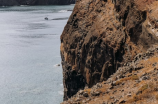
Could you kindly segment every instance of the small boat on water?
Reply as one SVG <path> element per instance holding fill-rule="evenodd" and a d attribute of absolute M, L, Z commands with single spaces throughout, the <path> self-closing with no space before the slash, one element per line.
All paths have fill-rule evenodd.
<path fill-rule="evenodd" d="M 46 20 L 48 20 L 48 17 L 43 18 Z"/>

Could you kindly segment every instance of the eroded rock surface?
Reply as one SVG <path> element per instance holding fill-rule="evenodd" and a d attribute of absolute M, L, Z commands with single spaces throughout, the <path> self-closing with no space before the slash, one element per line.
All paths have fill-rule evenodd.
<path fill-rule="evenodd" d="M 101 82 L 103 83 L 98 83 L 91 88 L 86 88 L 83 90 L 81 90 L 71 98 L 61 104 L 146 104 L 150 103 L 153 104 L 157 104 L 158 102 L 158 93 L 157 95 L 158 89 L 158 47 L 153 47 L 155 48 L 149 48 L 146 53 L 142 53 L 135 56 L 135 57 L 132 61 L 121 67 L 106 81 Z M 86 96 L 84 96 L 84 93 L 89 94 Z"/>
<path fill-rule="evenodd" d="M 144 53 L 151 47 L 156 46 L 158 42 L 157 33 L 157 16 L 155 15 L 157 6 L 157 0 L 137 0 L 139 1 L 133 0 L 77 0 L 75 7 L 61 36 L 61 52 L 63 71 L 64 95 L 64 100 L 66 100 L 75 94 L 81 89 L 84 89 L 85 86 L 91 87 L 99 82 L 106 80 L 121 67 L 124 65 L 128 66 L 128 63 L 132 62 L 135 56 L 140 53 Z M 120 77 L 124 77 L 121 74 Z"/>

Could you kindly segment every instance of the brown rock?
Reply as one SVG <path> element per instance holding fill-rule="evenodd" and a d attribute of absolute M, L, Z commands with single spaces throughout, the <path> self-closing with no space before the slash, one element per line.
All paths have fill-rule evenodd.
<path fill-rule="evenodd" d="M 83 95 L 84 97 L 88 97 L 89 96 L 87 92 L 84 92 Z"/>
<path fill-rule="evenodd" d="M 100 94 L 100 92 L 98 91 L 95 91 L 91 92 L 91 95 L 94 96 L 99 96 Z"/>
<path fill-rule="evenodd" d="M 64 91 L 64 100 L 66 100 L 75 94 L 81 89 L 83 89 L 87 84 L 89 88 L 97 83 L 108 79 L 111 75 L 117 71 L 119 67 L 124 65 L 127 67 L 122 67 L 120 70 L 121 73 L 118 72 L 119 77 L 117 79 L 125 77 L 124 74 L 127 73 L 132 72 L 132 70 L 139 70 L 143 68 L 142 66 L 138 66 L 134 64 L 140 60 L 145 59 L 153 55 L 157 48 L 150 49 L 146 54 L 142 54 L 154 45 L 158 44 L 158 40 L 156 32 L 152 32 L 158 25 L 154 22 L 157 21 L 157 16 L 148 16 L 150 15 L 154 15 L 155 12 L 150 12 L 148 8 L 156 0 L 152 0 L 152 2 L 145 1 L 140 3 L 141 0 L 95 0 L 94 1 L 90 0 L 77 0 L 75 7 L 67 23 L 61 36 L 61 48 L 60 46 L 62 62 L 63 70 L 63 81 L 65 90 Z M 150 28 L 147 26 L 149 22 L 152 22 Z M 111 79 L 105 84 L 111 83 Z M 133 63 L 130 62 L 134 59 Z M 113 85 L 110 86 L 113 88 Z M 153 8 L 150 9 L 153 10 Z"/>

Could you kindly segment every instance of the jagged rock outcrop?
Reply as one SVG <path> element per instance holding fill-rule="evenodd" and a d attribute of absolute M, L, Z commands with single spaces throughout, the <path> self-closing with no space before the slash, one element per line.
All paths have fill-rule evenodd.
<path fill-rule="evenodd" d="M 0 6 L 7 6 L 22 5 L 63 5 L 74 4 L 75 2 L 75 0 L 0 0 Z"/>
<path fill-rule="evenodd" d="M 135 56 L 135 57 L 132 62 L 125 63 L 127 64 L 122 67 L 118 67 L 120 68 L 112 75 L 110 77 L 107 81 L 103 81 L 102 83 L 98 83 L 91 88 L 86 88 L 83 90 L 78 91 L 75 95 L 66 101 L 65 101 L 61 104 L 148 104 L 150 101 L 150 104 L 157 104 L 158 102 L 158 93 L 157 95 L 158 87 L 158 75 L 157 77 L 158 71 L 158 45 L 157 47 L 153 47 L 148 49 L 146 53 L 141 53 Z"/>
<path fill-rule="evenodd" d="M 137 54 L 145 52 L 149 48 L 158 43 L 157 32 L 157 18 L 155 9 L 157 5 L 154 8 L 153 4 L 157 4 L 156 0 L 96 0 L 77 0 L 75 7 L 72 14 L 69 19 L 61 36 L 61 52 L 63 71 L 64 95 L 64 100 L 66 100 L 75 94 L 81 89 L 82 89 L 86 86 L 91 87 L 97 83 L 106 80 L 122 66 L 127 63 L 132 61 Z"/>

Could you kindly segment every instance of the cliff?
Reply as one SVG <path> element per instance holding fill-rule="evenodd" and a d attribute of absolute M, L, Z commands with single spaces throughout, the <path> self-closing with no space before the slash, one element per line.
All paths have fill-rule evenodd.
<path fill-rule="evenodd" d="M 157 71 L 154 72 L 150 65 L 154 64 L 155 69 L 157 64 L 156 61 L 158 61 L 157 57 L 158 33 L 157 35 L 158 26 L 157 22 L 158 18 L 157 13 L 157 9 L 158 2 L 155 0 L 92 0 L 77 0 L 74 10 L 69 19 L 61 36 L 61 54 L 63 70 L 64 96 L 64 100 L 69 100 L 68 104 L 75 102 L 80 102 L 84 101 L 93 103 L 95 98 L 99 95 L 104 97 L 109 99 L 105 99 L 106 103 L 110 98 L 109 96 L 115 93 L 111 92 L 116 90 L 115 87 L 118 87 L 112 82 L 121 80 L 124 84 L 130 81 L 121 79 L 131 76 L 129 80 L 134 82 L 136 80 L 138 82 L 142 75 L 143 68 L 146 68 L 146 71 L 150 70 L 152 74 L 156 73 Z M 100 91 L 97 91 L 92 90 L 94 85 L 95 90 L 98 83 L 101 83 L 101 86 L 104 86 L 102 82 L 104 82 L 110 89 L 106 89 L 105 87 L 102 87 L 104 94 L 100 95 Z M 122 89 L 128 87 L 123 85 L 118 88 Z M 147 65 L 148 61 L 144 62 L 146 60 L 150 60 L 151 57 L 151 63 Z M 106 90 L 109 90 L 110 94 L 106 93 L 105 94 Z M 88 97 L 88 100 L 84 100 L 84 97 Z M 131 82 L 131 86 L 136 84 Z M 133 91 L 132 93 L 138 92 L 137 90 Z M 138 89 L 140 88 L 141 84 L 139 84 Z M 152 62 L 152 59 L 157 60 Z M 84 90 L 85 90 L 81 92 L 78 90 Z M 121 98 L 115 100 L 119 101 Z M 134 71 L 139 70 L 137 73 Z M 111 90 L 111 85 L 113 90 Z M 97 100 L 96 101 L 94 104 L 96 104 Z M 73 97 L 70 99 L 68 98 Z M 125 102 L 124 100 L 121 101 Z M 122 98 L 125 99 L 125 97 Z"/>
<path fill-rule="evenodd" d="M 75 2 L 75 0 L 0 0 L 0 6 L 7 6 L 22 5 L 65 5 L 74 4 Z"/>

